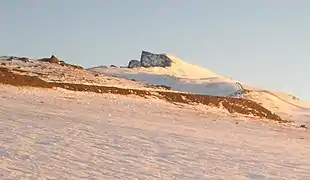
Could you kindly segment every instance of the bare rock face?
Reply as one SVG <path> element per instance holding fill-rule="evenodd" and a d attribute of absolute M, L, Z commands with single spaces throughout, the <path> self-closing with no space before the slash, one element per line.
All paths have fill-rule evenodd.
<path fill-rule="evenodd" d="M 170 59 L 164 54 L 155 54 L 150 52 L 144 51 L 142 51 L 141 58 L 140 62 L 142 67 L 167 67 L 171 66 L 171 59 Z"/>
<path fill-rule="evenodd" d="M 141 65 L 140 61 L 136 60 L 131 60 L 128 65 L 128 68 L 134 68 L 141 67 Z"/>

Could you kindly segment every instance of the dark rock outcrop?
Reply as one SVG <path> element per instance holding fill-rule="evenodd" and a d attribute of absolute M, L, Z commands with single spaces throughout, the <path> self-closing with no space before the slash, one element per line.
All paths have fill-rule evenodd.
<path fill-rule="evenodd" d="M 136 60 L 131 60 L 128 65 L 128 68 L 136 68 L 141 67 L 141 65 L 140 61 Z"/>
<path fill-rule="evenodd" d="M 17 60 L 17 57 L 14 57 L 12 56 L 8 58 L 9 61 L 16 60 Z"/>
<path fill-rule="evenodd" d="M 48 62 L 53 63 L 60 64 L 60 60 L 56 57 L 53 55 L 50 57 L 50 61 Z"/>
<path fill-rule="evenodd" d="M 23 57 L 9 56 L 4 56 L 1 58 L 3 58 L 9 61 L 15 60 L 19 60 L 25 62 L 29 62 L 30 61 L 29 58 Z"/>
<path fill-rule="evenodd" d="M 43 58 L 38 60 L 40 61 L 47 62 L 51 63 L 60 64 L 60 60 L 56 57 L 53 55 L 49 58 Z"/>
<path fill-rule="evenodd" d="M 55 64 L 60 64 L 58 65 L 72 67 L 76 69 L 85 69 L 81 66 L 69 64 L 63 61 L 58 59 L 56 56 L 53 55 L 49 58 L 43 58 L 38 60 L 40 61 L 47 62 Z"/>
<path fill-rule="evenodd" d="M 171 59 L 164 54 L 155 54 L 150 52 L 144 51 L 142 51 L 140 62 L 142 67 L 167 67 L 171 66 Z"/>

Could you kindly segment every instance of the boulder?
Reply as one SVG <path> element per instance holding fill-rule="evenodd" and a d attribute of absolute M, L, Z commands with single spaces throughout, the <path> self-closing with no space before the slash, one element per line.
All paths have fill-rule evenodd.
<path fill-rule="evenodd" d="M 167 67 L 171 66 L 171 62 L 172 62 L 170 58 L 164 54 L 155 54 L 150 52 L 144 51 L 142 51 L 141 58 L 140 62 L 142 67 Z"/>
<path fill-rule="evenodd" d="M 141 65 L 140 61 L 136 60 L 131 60 L 128 65 L 128 68 L 134 68 L 141 67 Z"/>

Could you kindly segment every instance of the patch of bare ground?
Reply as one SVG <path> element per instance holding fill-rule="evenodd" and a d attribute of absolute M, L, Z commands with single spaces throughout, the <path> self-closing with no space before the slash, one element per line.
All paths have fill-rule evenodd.
<path fill-rule="evenodd" d="M 257 103 L 253 101 L 244 99 L 227 97 L 219 97 L 203 95 L 192 94 L 172 92 L 166 91 L 161 91 L 155 90 L 152 92 L 146 90 L 132 89 L 128 89 L 116 87 L 104 86 L 92 85 L 80 84 L 66 83 L 48 82 L 41 79 L 37 77 L 33 77 L 28 75 L 17 74 L 8 69 L 4 67 L 0 67 L 0 83 L 5 84 L 17 86 L 28 86 L 44 88 L 50 88 L 57 87 L 69 90 L 76 91 L 84 91 L 100 93 L 110 93 L 124 95 L 136 95 L 141 97 L 145 97 L 154 96 L 172 103 L 180 103 L 191 104 L 200 103 L 205 105 L 218 107 L 222 107 L 226 109 L 231 113 L 238 113 L 248 115 L 253 115 L 257 117 L 264 118 L 284 123 L 288 121 L 286 121 L 281 118 L 267 109 Z"/>

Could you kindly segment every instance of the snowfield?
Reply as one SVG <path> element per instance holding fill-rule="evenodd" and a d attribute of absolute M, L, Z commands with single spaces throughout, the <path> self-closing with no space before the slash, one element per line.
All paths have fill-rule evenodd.
<path fill-rule="evenodd" d="M 60 89 L 53 89 L 19 88 L 10 86 L 0 85 L 0 133 L 0 179 L 56 179 L 125 179 L 234 179 L 238 180 L 249 179 L 289 179 L 310 180 L 310 147 L 308 130 L 288 125 L 281 125 L 263 122 L 257 119 L 240 116 L 233 117 L 221 109 L 217 109 L 204 106 L 174 105 L 161 100 L 147 99 L 109 94 L 101 94 L 69 91 Z"/>

